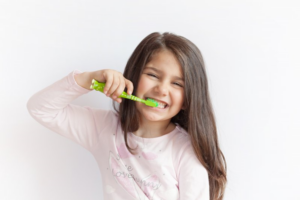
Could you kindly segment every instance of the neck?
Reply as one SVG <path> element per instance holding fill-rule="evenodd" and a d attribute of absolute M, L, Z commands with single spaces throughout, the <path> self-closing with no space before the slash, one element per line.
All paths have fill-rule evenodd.
<path fill-rule="evenodd" d="M 175 127 L 175 126 L 170 120 L 161 122 L 151 122 L 143 120 L 141 120 L 139 125 L 139 129 L 138 130 L 134 132 L 134 134 L 140 137 L 147 138 L 153 138 L 161 136 L 166 134 L 172 131 Z"/>

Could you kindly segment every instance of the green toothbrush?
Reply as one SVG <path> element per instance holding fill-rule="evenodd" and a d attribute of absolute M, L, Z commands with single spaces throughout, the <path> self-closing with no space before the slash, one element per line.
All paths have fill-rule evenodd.
<path fill-rule="evenodd" d="M 152 99 L 149 99 L 145 100 L 137 97 L 133 95 L 130 95 L 125 92 L 121 92 L 123 93 L 118 97 L 120 98 L 131 99 L 129 100 L 137 101 L 143 103 L 148 106 L 153 107 L 158 107 L 159 103 L 156 101 Z M 99 91 L 103 93 L 104 87 L 105 87 L 105 83 L 101 83 L 93 79 L 92 82 L 92 86 L 91 84 L 90 89 L 95 89 L 93 90 Z"/>

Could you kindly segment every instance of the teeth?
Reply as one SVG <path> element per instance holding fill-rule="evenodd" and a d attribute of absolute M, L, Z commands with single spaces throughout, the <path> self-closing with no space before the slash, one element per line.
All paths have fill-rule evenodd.
<path fill-rule="evenodd" d="M 157 101 L 159 105 L 156 107 L 161 108 L 162 108 L 162 109 L 166 107 L 167 105 L 167 104 L 160 102 Z M 149 99 L 148 97 L 147 99 Z M 155 99 L 155 101 L 156 101 L 156 100 Z"/>
<path fill-rule="evenodd" d="M 162 103 L 159 102 L 159 103 L 158 107 L 161 108 L 165 108 L 166 106 L 166 104 Z"/>
<path fill-rule="evenodd" d="M 164 105 L 160 103 L 159 104 L 157 107 L 160 108 L 165 108 L 165 105 Z"/>

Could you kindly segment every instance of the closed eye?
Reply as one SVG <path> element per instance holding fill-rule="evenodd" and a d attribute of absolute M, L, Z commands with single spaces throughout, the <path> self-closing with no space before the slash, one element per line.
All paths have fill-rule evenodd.
<path fill-rule="evenodd" d="M 174 82 L 173 84 L 180 87 L 183 87 L 183 85 L 177 82 Z"/>
<path fill-rule="evenodd" d="M 153 77 L 157 78 L 157 76 L 156 75 L 151 73 L 147 73 L 147 75 Z"/>

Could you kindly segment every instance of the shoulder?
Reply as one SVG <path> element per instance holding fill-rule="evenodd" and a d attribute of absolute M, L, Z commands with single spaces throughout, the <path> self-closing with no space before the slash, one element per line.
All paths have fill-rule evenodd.
<path fill-rule="evenodd" d="M 174 164 L 177 174 L 179 177 L 183 170 L 186 173 L 191 172 L 189 173 L 194 173 L 194 175 L 198 174 L 200 176 L 208 176 L 207 170 L 205 168 L 202 164 L 197 157 L 192 144 L 190 135 L 182 128 L 179 125 L 175 128 L 178 129 L 178 133 L 174 136 L 173 145 L 174 146 L 173 151 L 173 160 Z"/>
<path fill-rule="evenodd" d="M 191 136 L 187 133 L 188 132 L 178 125 L 177 125 L 175 129 L 176 133 L 175 132 L 173 139 L 172 137 L 173 147 L 173 153 L 176 154 L 176 158 L 178 158 L 185 155 L 187 154 L 185 153 L 192 154 L 193 151 L 191 151 L 192 149 Z"/>
<path fill-rule="evenodd" d="M 208 173 L 206 169 L 198 159 L 192 145 L 191 138 L 189 134 L 183 129 L 179 127 L 178 133 L 174 139 L 174 147 L 175 145 L 173 157 L 174 167 L 179 185 L 180 199 L 202 199 L 209 200 L 209 177 Z"/>
<path fill-rule="evenodd" d="M 188 134 L 186 130 L 185 130 L 180 126 L 178 125 L 177 124 L 175 129 L 176 133 L 174 136 L 173 140 L 175 144 L 182 144 L 191 143 L 190 135 Z"/>

